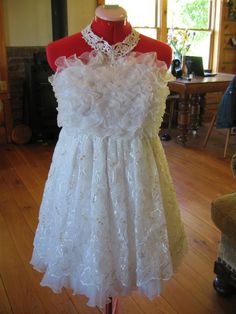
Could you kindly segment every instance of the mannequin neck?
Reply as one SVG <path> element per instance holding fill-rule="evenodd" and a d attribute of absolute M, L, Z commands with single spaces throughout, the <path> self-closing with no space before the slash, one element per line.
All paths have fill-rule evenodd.
<path fill-rule="evenodd" d="M 91 25 L 92 30 L 97 36 L 101 37 L 111 45 L 121 42 L 131 33 L 132 29 L 131 25 L 127 22 L 125 20 L 119 21 L 107 21 L 96 17 L 93 21 Z"/>

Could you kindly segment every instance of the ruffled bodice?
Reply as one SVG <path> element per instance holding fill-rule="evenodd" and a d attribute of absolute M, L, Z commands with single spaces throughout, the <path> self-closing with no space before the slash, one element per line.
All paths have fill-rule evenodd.
<path fill-rule="evenodd" d="M 167 83 L 171 76 L 167 72 L 166 65 L 156 59 L 156 52 L 142 54 L 133 52 L 124 57 L 112 60 L 100 52 L 94 51 L 90 53 L 85 53 L 78 58 L 75 55 L 69 58 L 61 57 L 56 61 L 57 73 L 50 78 L 58 103 L 58 125 L 61 127 L 75 127 L 83 133 L 103 137 L 132 137 L 140 135 L 144 132 L 151 136 L 156 136 L 161 123 L 161 119 L 164 113 L 165 101 L 169 91 Z"/>

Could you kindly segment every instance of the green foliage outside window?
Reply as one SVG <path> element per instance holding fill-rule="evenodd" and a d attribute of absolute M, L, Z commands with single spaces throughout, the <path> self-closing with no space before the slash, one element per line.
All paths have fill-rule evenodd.
<path fill-rule="evenodd" d="M 171 27 L 201 29 L 208 29 L 209 4 L 209 0 L 168 0 L 168 11 L 167 15 L 168 21 L 168 27 L 171 28 Z"/>
<path fill-rule="evenodd" d="M 168 0 L 167 24 L 169 29 L 179 29 L 191 31 L 191 29 L 195 30 L 195 36 L 192 42 L 191 46 L 187 52 L 188 55 L 195 55 L 202 56 L 203 58 L 205 69 L 208 65 L 210 46 L 210 31 L 208 30 L 209 20 L 210 0 Z"/>
<path fill-rule="evenodd" d="M 183 7 L 180 13 L 180 17 L 182 21 L 182 23 L 185 23 L 186 27 L 190 28 L 204 29 L 208 28 L 208 20 L 209 4 L 209 0 L 203 0 L 187 1 L 185 0 L 186 4 Z M 181 0 L 177 0 L 177 3 L 182 2 L 184 2 Z"/>

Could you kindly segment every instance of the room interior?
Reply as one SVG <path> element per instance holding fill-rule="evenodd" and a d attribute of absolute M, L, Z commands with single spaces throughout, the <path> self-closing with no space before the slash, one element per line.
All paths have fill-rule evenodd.
<path fill-rule="evenodd" d="M 29 263 L 32 252 L 32 244 L 38 220 L 38 211 L 53 152 L 59 132 L 56 121 L 56 102 L 47 78 L 54 72 L 48 66 L 45 54 L 45 47 L 55 39 L 79 32 L 93 19 L 97 5 L 103 5 L 104 1 L 67 0 L 58 2 L 62 3 L 61 13 L 64 14 L 64 25 L 58 34 L 53 33 L 52 6 L 57 1 L 0 0 L 0 201 L 0 313 L 77 313 L 86 314 L 105 313 L 100 309 L 86 306 L 86 297 L 73 295 L 70 289 L 64 289 L 61 294 L 55 294 L 47 288 L 42 288 L 39 284 L 41 275 L 33 270 Z M 192 89 L 190 82 L 180 82 L 169 86 L 173 97 L 169 97 L 160 135 L 168 133 L 171 139 L 162 142 L 168 162 L 188 239 L 188 251 L 178 271 L 171 280 L 165 283 L 162 295 L 151 301 L 134 291 L 129 297 L 118 297 L 117 314 L 166 313 L 195 314 L 212 313 L 234 313 L 236 304 L 236 293 L 218 286 L 214 288 L 216 275 L 224 272 L 223 279 L 230 282 L 230 287 L 235 288 L 236 269 L 235 214 L 236 209 L 235 192 L 235 161 L 232 157 L 236 154 L 236 127 L 218 129 L 214 127 L 212 118 L 216 113 L 225 90 L 236 73 L 236 47 L 234 43 L 236 36 L 236 0 L 226 1 L 218 1 L 215 10 L 215 26 L 212 38 L 212 48 L 209 64 L 213 71 L 224 74 L 227 79 L 197 94 Z M 167 41 L 167 27 L 163 27 L 167 18 L 163 16 L 158 40 Z M 203 145 L 211 123 L 213 128 L 205 149 Z M 233 259 L 233 264 L 229 265 L 218 256 L 225 255 L 228 260 Z M 201 80 L 195 87 L 197 91 L 203 85 Z M 193 101 L 190 113 L 188 104 Z M 161 1 L 165 11 L 166 1 Z M 185 91 L 190 85 L 190 90 L 186 95 Z M 223 195 L 224 199 L 214 202 Z M 230 199 L 225 199 L 225 195 L 230 195 Z"/>

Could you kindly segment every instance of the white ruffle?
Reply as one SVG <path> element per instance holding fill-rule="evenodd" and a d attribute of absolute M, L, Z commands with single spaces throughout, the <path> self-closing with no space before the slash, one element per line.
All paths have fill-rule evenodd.
<path fill-rule="evenodd" d="M 142 133 L 147 118 L 153 120 L 154 115 L 159 125 L 155 127 L 155 131 L 160 124 L 164 113 L 165 101 L 169 91 L 167 84 L 171 76 L 167 71 L 166 66 L 164 62 L 157 61 L 155 52 L 142 54 L 134 52 L 125 57 L 117 59 L 110 65 L 111 60 L 103 54 L 99 52 L 92 51 L 91 53 L 85 53 L 79 58 L 75 55 L 69 58 L 61 57 L 56 61 L 57 71 L 50 79 L 52 85 L 58 102 L 58 125 L 62 127 L 68 126 L 76 127 L 83 133 L 104 137 L 110 136 L 115 137 L 125 136 L 132 137 L 138 134 Z"/>

